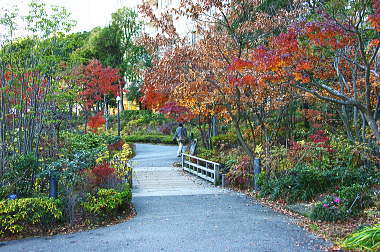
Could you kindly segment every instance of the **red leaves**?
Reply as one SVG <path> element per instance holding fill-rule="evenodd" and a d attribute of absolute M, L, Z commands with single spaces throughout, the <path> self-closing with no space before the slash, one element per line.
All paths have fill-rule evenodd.
<path fill-rule="evenodd" d="M 337 25 L 326 22 L 310 22 L 306 23 L 302 22 L 288 29 L 287 33 L 282 33 L 269 39 L 267 47 L 261 46 L 253 49 L 249 60 L 234 59 L 232 63 L 228 68 L 229 71 L 239 71 L 242 77 L 230 77 L 229 81 L 232 85 L 237 86 L 259 84 L 258 87 L 265 87 L 265 83 L 280 84 L 306 84 L 311 82 L 312 78 L 327 79 L 336 76 L 332 65 L 331 58 L 325 57 L 322 58 L 317 56 L 324 50 L 330 51 L 339 49 L 352 44 L 352 40 L 347 32 Z"/>
<path fill-rule="evenodd" d="M 113 95 L 115 96 L 119 94 L 119 91 L 122 84 L 123 83 L 118 73 L 119 71 L 118 69 L 110 68 L 111 67 L 103 68 L 101 63 L 97 60 L 92 60 L 84 69 L 84 78 L 80 79 L 83 86 L 83 91 L 79 94 L 85 99 L 87 107 L 91 107 L 95 103 L 102 100 L 105 95 Z"/>
<path fill-rule="evenodd" d="M 188 121 L 191 119 L 191 115 L 189 109 L 185 107 L 181 106 L 174 102 L 170 102 L 168 103 L 167 103 L 159 109 L 159 112 L 163 114 L 166 114 L 169 118 L 173 118 L 179 121 L 183 122 Z"/>
<path fill-rule="evenodd" d="M 110 167 L 110 165 L 106 162 L 102 162 L 104 163 L 99 164 L 92 169 L 92 171 L 97 177 L 104 178 L 114 173 L 115 169 Z"/>
<path fill-rule="evenodd" d="M 253 67 L 253 63 L 252 62 L 241 60 L 243 59 L 234 58 L 232 64 L 229 65 L 227 70 L 230 71 L 239 71 L 252 68 Z"/>
<path fill-rule="evenodd" d="M 9 81 L 11 78 L 11 72 L 10 71 L 6 71 L 4 75 L 4 79 L 7 81 Z"/>
<path fill-rule="evenodd" d="M 89 118 L 88 125 L 94 132 L 96 132 L 98 128 L 105 124 L 106 120 L 103 115 L 103 112 L 99 112 L 94 116 Z"/>
<path fill-rule="evenodd" d="M 168 96 L 163 92 L 157 91 L 155 86 L 153 85 L 155 84 L 145 84 L 142 89 L 142 93 L 145 95 L 140 100 L 147 108 L 152 109 L 156 109 L 160 107 L 165 104 L 168 100 Z"/>
<path fill-rule="evenodd" d="M 335 50 L 342 48 L 350 44 L 352 39 L 350 38 L 353 37 L 342 29 L 342 28 L 335 24 L 328 23 L 327 22 L 310 22 L 306 24 L 302 30 L 302 35 L 306 36 L 311 44 L 316 46 L 323 47 L 329 47 Z"/>
<path fill-rule="evenodd" d="M 331 140 L 330 139 L 328 136 L 327 137 L 325 131 L 321 130 L 316 130 L 315 133 L 309 136 L 310 140 L 318 147 L 324 148 L 327 152 L 333 152 L 332 146 L 327 143 Z"/>
<path fill-rule="evenodd" d="M 118 151 L 122 150 L 122 146 L 123 146 L 125 142 L 122 140 L 118 140 L 120 141 L 115 142 L 117 143 L 109 144 L 107 147 L 109 151 L 113 151 L 118 150 Z"/>
<path fill-rule="evenodd" d="M 369 16 L 368 19 L 371 25 L 375 30 L 380 32 L 380 2 L 377 0 L 372 0 L 373 6 L 375 12 L 374 14 Z"/>

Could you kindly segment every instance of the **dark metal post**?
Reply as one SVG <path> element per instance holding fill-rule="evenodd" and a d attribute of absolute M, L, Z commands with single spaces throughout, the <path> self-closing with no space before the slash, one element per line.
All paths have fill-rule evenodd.
<path fill-rule="evenodd" d="M 55 176 L 51 176 L 50 179 L 50 184 L 49 197 L 56 198 L 58 197 L 58 181 Z"/>
<path fill-rule="evenodd" d="M 258 191 L 260 190 L 260 186 L 258 184 L 258 178 L 261 172 L 261 167 L 260 160 L 259 158 L 255 158 L 253 163 L 254 175 L 254 190 Z"/>

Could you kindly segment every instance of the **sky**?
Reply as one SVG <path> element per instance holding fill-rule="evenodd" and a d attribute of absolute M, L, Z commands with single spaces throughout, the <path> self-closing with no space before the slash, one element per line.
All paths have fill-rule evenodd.
<path fill-rule="evenodd" d="M 97 26 L 104 26 L 108 25 L 111 19 L 111 14 L 121 7 L 126 6 L 132 8 L 136 6 L 139 0 L 41 0 L 49 5 L 57 5 L 62 6 L 69 10 L 72 14 L 72 18 L 77 21 L 77 26 L 73 30 L 73 32 L 88 30 L 88 31 Z M 25 12 L 29 0 L 0 0 L 0 9 L 4 8 L 8 8 L 13 5 L 18 5 L 21 13 Z"/>

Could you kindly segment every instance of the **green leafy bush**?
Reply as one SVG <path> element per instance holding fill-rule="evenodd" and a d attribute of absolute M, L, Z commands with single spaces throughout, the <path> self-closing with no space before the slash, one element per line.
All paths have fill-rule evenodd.
<path fill-rule="evenodd" d="M 259 184 L 262 188 L 261 194 L 262 196 L 271 195 L 272 199 L 280 198 L 284 199 L 288 202 L 293 202 L 301 200 L 306 201 L 312 199 L 316 195 L 320 193 L 325 191 L 328 186 L 325 180 L 319 171 L 308 167 L 300 167 L 291 170 L 278 178 L 272 178 L 268 180 L 264 179 L 259 179 Z"/>
<path fill-rule="evenodd" d="M 360 212 L 362 210 L 372 205 L 373 203 L 369 190 L 365 187 L 361 185 L 357 184 L 352 184 L 354 185 L 342 187 L 338 192 L 339 197 L 342 199 L 345 209 L 351 214 L 356 214 Z"/>
<path fill-rule="evenodd" d="M 314 197 L 321 193 L 334 191 L 334 193 L 339 186 L 350 186 L 354 184 L 369 185 L 376 183 L 377 177 L 375 170 L 363 168 L 349 169 L 345 167 L 337 167 L 327 170 L 320 170 L 311 167 L 298 165 L 298 167 L 279 173 L 267 180 L 264 176 L 259 182 L 261 189 L 260 196 L 271 196 L 272 199 L 282 198 L 289 202 L 310 200 Z"/>
<path fill-rule="evenodd" d="M 237 138 L 235 134 L 230 133 L 228 134 L 221 134 L 210 138 L 213 144 L 214 148 L 215 146 L 217 149 L 224 148 L 229 148 L 237 146 L 238 142 L 237 143 Z"/>
<path fill-rule="evenodd" d="M 53 177 L 59 177 L 60 181 L 64 186 L 65 188 L 72 187 L 81 182 L 83 182 L 83 178 L 80 172 L 84 170 L 94 166 L 99 155 L 107 150 L 106 146 L 102 146 L 100 147 L 87 150 L 82 150 L 66 156 L 66 158 L 59 159 L 55 161 L 50 163 L 38 176 L 44 178 Z"/>
<path fill-rule="evenodd" d="M 349 168 L 341 166 L 338 166 L 331 169 L 322 171 L 321 172 L 322 175 L 328 183 L 332 186 L 349 186 L 353 184 L 370 185 L 377 183 L 379 174 L 376 174 L 376 170 L 373 168 L 367 168 L 363 167 L 357 168 Z"/>
<path fill-rule="evenodd" d="M 136 143 L 134 142 L 145 143 L 158 143 L 169 144 L 173 144 L 176 142 L 173 142 L 172 136 L 160 135 L 132 135 L 128 136 L 124 136 L 123 139 L 127 142 Z"/>
<path fill-rule="evenodd" d="M 103 220 L 115 216 L 121 212 L 129 208 L 132 196 L 132 193 L 127 183 L 122 189 L 123 190 L 118 191 L 114 189 L 99 189 L 95 195 L 87 194 L 87 198 L 82 204 L 85 212 L 95 219 L 99 219 Z"/>
<path fill-rule="evenodd" d="M 11 160 L 9 169 L 6 170 L 4 174 L 0 179 L 0 184 L 3 190 L 0 191 L 2 198 L 5 198 L 7 193 L 13 193 L 19 196 L 24 197 L 30 197 L 34 192 L 35 177 L 40 171 L 40 167 L 37 158 L 34 154 L 28 154 L 26 155 L 15 155 Z"/>
<path fill-rule="evenodd" d="M 85 134 L 81 134 L 70 132 L 63 132 L 62 136 L 68 144 L 70 149 L 70 151 L 74 152 L 93 149 L 98 147 L 102 145 L 105 141 L 104 137 L 97 135 L 94 133 L 90 132 Z"/>
<path fill-rule="evenodd" d="M 347 236 L 346 238 L 341 245 L 343 247 L 347 249 L 352 249 L 356 250 L 358 249 L 362 250 L 377 251 L 380 249 L 380 224 L 376 224 L 376 225 L 368 227 L 365 227 Z"/>
<path fill-rule="evenodd" d="M 198 149 L 197 147 L 197 152 L 196 156 L 201 158 L 215 162 L 219 162 L 219 158 L 215 149 L 207 149 L 203 147 L 199 147 Z"/>
<path fill-rule="evenodd" d="M 313 209 L 311 215 L 311 219 L 324 221 L 333 222 L 347 218 L 348 216 L 342 203 L 340 198 L 334 197 L 329 195 L 324 198 L 323 201 L 317 203 L 315 207 Z"/>
<path fill-rule="evenodd" d="M 161 123 L 168 121 L 168 119 L 163 115 L 159 113 L 155 113 L 149 110 L 126 110 L 128 111 L 123 111 L 121 114 L 121 120 L 124 122 L 128 122 L 132 120 L 141 120 L 139 121 L 146 124 L 149 123 L 154 122 L 158 124 Z"/>
<path fill-rule="evenodd" d="M 0 201 L 0 234 L 13 233 L 19 233 L 24 231 L 30 227 L 37 227 L 46 228 L 55 223 L 59 222 L 62 218 L 61 201 L 49 198 L 21 198 L 23 199 L 7 200 Z"/>

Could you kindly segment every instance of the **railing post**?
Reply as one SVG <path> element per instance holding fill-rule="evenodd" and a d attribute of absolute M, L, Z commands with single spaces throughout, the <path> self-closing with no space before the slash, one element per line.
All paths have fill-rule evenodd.
<path fill-rule="evenodd" d="M 254 175 L 254 189 L 255 191 L 259 191 L 260 190 L 260 186 L 258 184 L 258 178 L 261 172 L 260 158 L 259 160 L 259 158 L 255 158 L 253 163 Z"/>
<path fill-rule="evenodd" d="M 55 176 L 51 176 L 50 179 L 50 184 L 49 197 L 56 198 L 58 197 L 58 181 L 56 177 Z"/>
<path fill-rule="evenodd" d="M 186 154 L 182 153 L 181 160 L 182 165 L 182 169 L 184 169 L 185 159 L 185 155 Z"/>
<path fill-rule="evenodd" d="M 220 184 L 219 183 L 219 165 L 218 165 L 214 163 L 214 185 Z"/>

